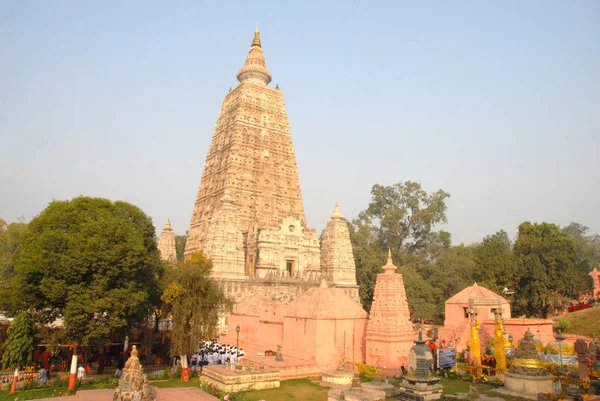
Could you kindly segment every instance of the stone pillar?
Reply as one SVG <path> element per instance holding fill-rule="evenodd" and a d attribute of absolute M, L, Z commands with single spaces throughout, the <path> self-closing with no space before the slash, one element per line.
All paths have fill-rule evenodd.
<path fill-rule="evenodd" d="M 578 338 L 575 343 L 575 349 L 577 353 L 577 357 L 579 368 L 579 379 L 583 381 L 589 381 L 588 367 L 589 361 L 587 353 L 588 349 L 588 346 L 584 339 Z"/>

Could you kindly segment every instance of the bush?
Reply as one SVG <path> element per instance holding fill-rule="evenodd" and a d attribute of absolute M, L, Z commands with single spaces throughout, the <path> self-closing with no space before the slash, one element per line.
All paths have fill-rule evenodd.
<path fill-rule="evenodd" d="M 557 320 L 556 329 L 559 330 L 564 331 L 570 328 L 571 324 L 569 320 L 563 319 L 559 319 Z"/>
<path fill-rule="evenodd" d="M 68 385 L 68 381 L 67 379 L 63 379 L 59 377 L 56 377 L 56 378 L 52 380 L 52 385 L 51 383 L 52 388 L 60 388 L 65 387 Z"/>

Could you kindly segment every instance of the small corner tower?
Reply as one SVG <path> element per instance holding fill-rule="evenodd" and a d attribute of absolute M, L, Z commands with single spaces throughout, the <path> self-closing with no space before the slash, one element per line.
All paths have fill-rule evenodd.
<path fill-rule="evenodd" d="M 175 235 L 171 226 L 170 220 L 167 220 L 162 232 L 158 241 L 158 248 L 162 259 L 166 261 L 176 261 L 176 250 Z"/>
<path fill-rule="evenodd" d="M 331 219 L 328 223 L 323 233 L 321 248 L 321 267 L 323 271 L 331 277 L 333 284 L 340 285 L 356 286 L 356 268 L 347 221 L 342 216 L 340 212 L 339 204 L 336 203 Z"/>

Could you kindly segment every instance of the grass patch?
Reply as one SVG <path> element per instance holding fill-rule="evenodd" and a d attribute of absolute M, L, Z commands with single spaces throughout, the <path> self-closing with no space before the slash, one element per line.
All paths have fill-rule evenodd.
<path fill-rule="evenodd" d="M 154 381 L 149 381 L 149 385 L 159 388 L 168 388 L 191 387 L 200 387 L 200 381 L 198 377 L 192 377 L 188 382 L 184 382 L 179 379 L 160 380 Z"/>
<path fill-rule="evenodd" d="M 560 316 L 554 318 L 555 321 L 559 319 L 570 321 L 570 327 L 564 331 L 566 333 L 592 337 L 593 334 L 600 332 L 600 306 L 570 313 Z"/>
<path fill-rule="evenodd" d="M 19 401 L 26 400 L 31 400 L 43 398 L 58 397 L 60 393 L 67 393 L 67 387 L 55 389 L 51 388 L 35 389 L 22 391 L 18 391 L 15 395 L 11 394 L 9 390 L 4 391 L 0 392 L 0 401 L 14 401 L 17 397 Z"/>
<path fill-rule="evenodd" d="M 252 391 L 241 393 L 244 398 L 242 399 L 249 401 L 267 400 L 272 401 L 291 401 L 295 400 L 300 401 L 321 401 L 327 398 L 327 393 L 329 389 L 315 384 L 311 383 L 309 379 L 299 379 L 295 380 L 289 380 L 281 382 L 280 388 L 264 390 Z"/>

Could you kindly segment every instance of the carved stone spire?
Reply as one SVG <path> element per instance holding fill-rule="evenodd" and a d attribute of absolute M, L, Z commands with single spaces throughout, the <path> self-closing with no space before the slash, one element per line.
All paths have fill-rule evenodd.
<path fill-rule="evenodd" d="M 378 274 L 367 328 L 366 343 L 366 363 L 373 366 L 384 366 L 396 368 L 407 365 L 409 352 L 415 335 L 411 321 L 409 307 L 402 275 L 395 273 L 396 268 L 392 260 L 391 251 L 388 251 L 387 263 L 383 267 L 384 273 Z"/>
<path fill-rule="evenodd" d="M 391 249 L 388 249 L 388 256 L 386 265 L 383 266 L 384 273 L 387 274 L 394 274 L 397 269 L 397 266 L 394 265 L 393 262 L 392 258 Z"/>
<path fill-rule="evenodd" d="M 171 226 L 170 220 L 167 220 L 159 239 L 157 246 L 161 255 L 161 258 L 166 261 L 176 261 L 176 256 L 175 235 Z"/>
<path fill-rule="evenodd" d="M 321 249 L 321 269 L 330 273 L 335 284 L 350 285 L 356 285 L 356 269 L 347 222 L 343 218 L 340 212 L 339 204 L 336 203 L 331 219 L 328 223 L 323 233 Z"/>
<path fill-rule="evenodd" d="M 251 47 L 244 66 L 237 74 L 237 79 L 241 82 L 248 80 L 257 83 L 267 85 L 271 82 L 272 76 L 270 72 L 266 68 L 265 58 L 262 49 L 260 38 L 260 34 L 257 27 L 255 32 Z"/>
<path fill-rule="evenodd" d="M 223 281 L 258 277 L 263 278 L 269 273 L 280 275 L 283 271 L 289 276 L 302 275 L 305 271 L 320 270 L 319 240 L 316 232 L 307 227 L 299 180 L 298 169 L 283 92 L 265 85 L 272 79 L 270 73 L 266 70 L 259 33 L 255 33 L 245 66 L 238 73 L 239 84 L 226 94 L 212 137 L 212 141 L 207 153 L 193 210 L 184 253 L 186 258 L 196 252 L 204 252 L 213 262 L 212 276 Z M 293 249 L 288 246 L 292 243 L 296 244 Z"/>

